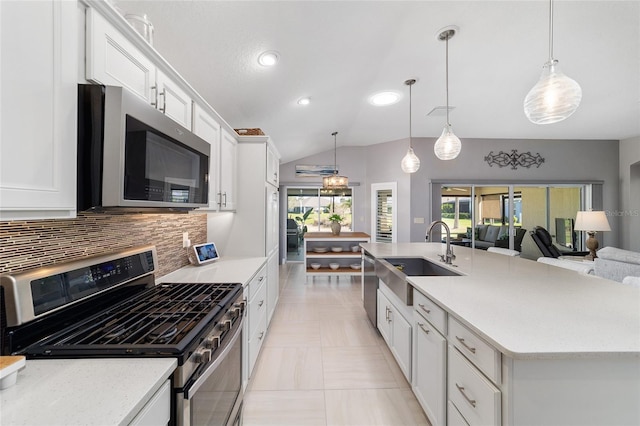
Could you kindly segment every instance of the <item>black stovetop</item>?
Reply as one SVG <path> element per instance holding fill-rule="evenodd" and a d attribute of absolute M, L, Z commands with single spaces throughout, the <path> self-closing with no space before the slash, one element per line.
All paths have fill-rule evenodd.
<path fill-rule="evenodd" d="M 31 358 L 47 357 L 130 356 L 177 356 L 182 355 L 199 342 L 200 338 L 216 323 L 242 291 L 242 284 L 232 283 L 200 284 L 196 283 L 182 284 L 164 283 L 146 289 L 108 308 L 95 310 L 93 315 L 86 315 L 77 321 L 66 319 L 68 325 L 35 342 L 31 342 L 19 351 Z"/>

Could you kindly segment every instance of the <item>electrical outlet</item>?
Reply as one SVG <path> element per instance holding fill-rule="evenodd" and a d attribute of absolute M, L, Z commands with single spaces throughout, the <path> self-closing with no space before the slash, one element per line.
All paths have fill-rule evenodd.
<path fill-rule="evenodd" d="M 188 248 L 190 245 L 189 237 L 188 236 L 188 232 L 183 232 L 183 241 L 182 239 L 183 244 L 183 248 Z"/>

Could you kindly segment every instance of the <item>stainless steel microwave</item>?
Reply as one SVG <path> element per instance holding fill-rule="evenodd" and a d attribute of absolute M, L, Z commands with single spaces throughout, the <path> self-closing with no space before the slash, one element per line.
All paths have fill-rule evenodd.
<path fill-rule="evenodd" d="M 79 84 L 78 89 L 77 211 L 104 211 L 113 210 L 147 212 L 187 211 L 191 209 L 208 205 L 208 196 L 210 144 L 175 122 L 134 94 L 121 87 Z"/>

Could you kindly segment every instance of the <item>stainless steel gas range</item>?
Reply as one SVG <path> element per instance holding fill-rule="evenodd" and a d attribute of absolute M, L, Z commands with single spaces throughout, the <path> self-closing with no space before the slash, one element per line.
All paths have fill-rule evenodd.
<path fill-rule="evenodd" d="M 163 283 L 155 286 L 157 258 L 155 247 L 147 246 L 0 277 L 6 314 L 2 331 L 2 355 L 21 354 L 31 358 L 175 357 L 179 364 L 172 377 L 172 423 L 178 425 L 232 425 L 241 423 L 242 403 L 242 338 L 245 304 L 242 294 L 242 285 L 237 283 Z"/>

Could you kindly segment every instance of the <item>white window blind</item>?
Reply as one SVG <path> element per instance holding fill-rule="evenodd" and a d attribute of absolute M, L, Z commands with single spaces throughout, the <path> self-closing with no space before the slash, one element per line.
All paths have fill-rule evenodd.
<path fill-rule="evenodd" d="M 393 206 L 392 197 L 392 190 L 382 190 L 377 191 L 376 226 L 376 242 L 385 242 L 392 243 L 392 210 Z"/>

